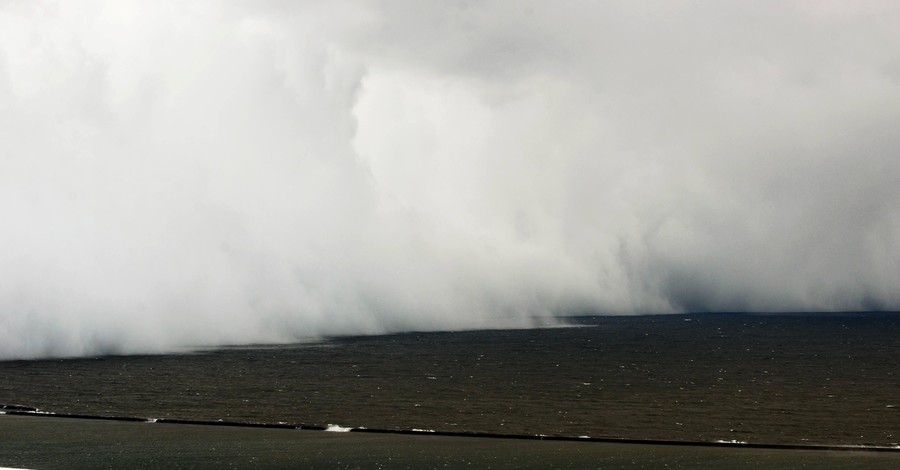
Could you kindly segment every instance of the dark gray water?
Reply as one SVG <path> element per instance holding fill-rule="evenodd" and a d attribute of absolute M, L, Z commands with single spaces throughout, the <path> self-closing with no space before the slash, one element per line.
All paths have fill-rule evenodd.
<path fill-rule="evenodd" d="M 325 432 L 125 422 L 0 415 L 0 466 L 48 469 L 95 468 L 131 469 L 136 468 L 218 468 L 429 469 L 507 469 L 512 468 L 555 469 L 673 469 L 815 469 L 900 469 L 900 453 L 760 449 L 523 440 L 449 437 L 430 435 L 398 435 Z"/>
<path fill-rule="evenodd" d="M 900 314 L 823 315 L 759 315 L 709 314 L 682 316 L 595 317 L 578 319 L 582 327 L 543 329 L 404 334 L 330 339 L 321 343 L 277 347 L 233 348 L 194 354 L 0 362 L 0 403 L 20 403 L 59 413 L 67 413 L 297 423 L 378 428 L 415 428 L 436 430 L 684 440 L 733 440 L 757 443 L 796 443 L 898 445 L 900 430 Z"/>

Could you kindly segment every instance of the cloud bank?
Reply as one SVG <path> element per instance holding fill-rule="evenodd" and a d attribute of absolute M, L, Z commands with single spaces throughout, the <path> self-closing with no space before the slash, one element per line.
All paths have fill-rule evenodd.
<path fill-rule="evenodd" d="M 290 341 L 316 335 L 527 325 L 534 316 L 591 313 L 900 309 L 900 37 L 900 7 L 891 2 L 669 2 L 418 1 L 72 2 L 1 0 L 0 5 L 0 359 L 163 351 L 192 346 Z"/>

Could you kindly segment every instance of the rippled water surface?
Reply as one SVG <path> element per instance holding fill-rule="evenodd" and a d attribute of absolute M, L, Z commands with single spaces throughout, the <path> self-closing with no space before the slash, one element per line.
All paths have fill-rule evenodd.
<path fill-rule="evenodd" d="M 578 318 L 578 327 L 541 329 L 402 334 L 332 339 L 318 343 L 273 347 L 242 347 L 191 354 L 0 362 L 0 403 L 20 403 L 59 413 L 67 413 L 294 423 L 380 428 L 413 428 L 437 430 L 685 440 L 733 440 L 751 442 L 898 445 L 900 433 L 900 314 L 782 315 L 705 314 L 695 315 Z"/>

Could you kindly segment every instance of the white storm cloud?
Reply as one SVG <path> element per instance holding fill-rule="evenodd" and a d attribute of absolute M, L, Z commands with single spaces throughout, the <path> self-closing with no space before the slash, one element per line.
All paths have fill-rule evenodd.
<path fill-rule="evenodd" d="M 200 345 L 290 341 L 315 335 L 530 324 L 535 315 L 733 310 L 843 310 L 900 308 L 900 136 L 900 52 L 900 9 L 889 2 L 435 2 L 92 2 L 0 2 L 0 324 L 0 358 L 175 350 Z"/>

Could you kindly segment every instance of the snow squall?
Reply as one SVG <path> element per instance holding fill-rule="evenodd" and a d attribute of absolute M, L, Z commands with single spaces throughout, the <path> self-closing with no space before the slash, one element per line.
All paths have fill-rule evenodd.
<path fill-rule="evenodd" d="M 580 313 L 658 313 L 683 311 L 900 310 L 900 136 L 900 51 L 900 6 L 888 3 L 776 2 L 748 5 L 735 2 L 558 4 L 519 1 L 417 2 L 181 2 L 0 2 L 0 359 L 176 350 L 188 346 L 283 342 L 316 335 L 530 325 L 534 316 Z"/>

